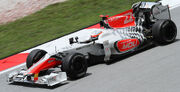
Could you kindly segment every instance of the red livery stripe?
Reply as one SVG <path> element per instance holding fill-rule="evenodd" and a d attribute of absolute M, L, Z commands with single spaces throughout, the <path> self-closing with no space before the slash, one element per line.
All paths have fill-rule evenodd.
<path fill-rule="evenodd" d="M 27 57 L 29 53 L 19 53 L 21 54 L 17 54 L 4 59 L 0 60 L 0 71 L 2 71 L 12 67 L 16 66 L 25 62 Z"/>

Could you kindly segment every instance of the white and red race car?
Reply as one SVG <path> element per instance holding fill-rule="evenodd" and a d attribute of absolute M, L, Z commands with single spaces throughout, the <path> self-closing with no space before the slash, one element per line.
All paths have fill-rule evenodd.
<path fill-rule="evenodd" d="M 150 45 L 155 44 L 163 45 L 171 43 L 175 41 L 177 33 L 177 29 L 175 23 L 171 19 L 169 10 L 168 6 L 164 6 L 159 2 L 140 2 L 133 4 L 132 9 L 120 14 L 111 17 L 107 16 L 101 15 L 102 19 L 98 25 L 102 27 L 99 29 L 95 28 L 89 30 L 94 30 L 92 34 L 88 36 L 82 37 L 74 37 L 69 39 L 70 47 L 65 47 L 63 50 L 52 55 L 48 54 L 46 51 L 39 49 L 33 50 L 29 55 L 26 62 L 27 70 L 22 69 L 21 71 L 9 74 L 8 79 L 8 83 L 18 82 L 22 82 L 42 84 L 47 84 L 48 86 L 52 86 L 63 82 L 67 80 L 67 77 L 74 79 L 80 78 L 86 75 L 88 65 L 95 64 L 101 62 L 109 62 L 117 58 L 121 57 L 125 54 L 131 53 L 138 50 Z M 59 70 L 56 69 L 50 72 L 49 74 L 47 73 L 49 69 L 56 68 L 54 67 L 59 67 Z M 85 29 L 88 30 L 90 29 Z"/>

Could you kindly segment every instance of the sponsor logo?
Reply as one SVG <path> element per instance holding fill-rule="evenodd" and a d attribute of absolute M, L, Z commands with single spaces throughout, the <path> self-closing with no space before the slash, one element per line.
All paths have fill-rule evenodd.
<path fill-rule="evenodd" d="M 49 78 L 50 79 L 47 81 L 52 82 L 56 81 L 57 77 L 56 79 L 56 76 Z"/>
<path fill-rule="evenodd" d="M 104 21 L 106 22 L 104 23 L 108 23 L 116 21 L 120 21 L 125 24 L 126 24 L 130 23 L 134 21 L 132 12 L 129 12 L 125 14 L 124 15 L 107 18 L 109 19 Z"/>
<path fill-rule="evenodd" d="M 123 49 L 127 49 L 133 47 L 135 47 L 137 43 L 138 42 L 134 43 L 136 42 L 130 42 L 126 44 L 123 44 L 122 50 Z"/>
<path fill-rule="evenodd" d="M 127 40 L 122 40 L 117 42 L 117 44 L 116 44 L 119 51 L 122 52 L 127 51 L 133 49 L 138 46 L 140 45 L 138 44 L 140 44 L 138 39 L 125 39 Z"/>
<path fill-rule="evenodd" d="M 54 61 L 55 60 L 49 60 L 48 63 L 50 63 Z"/>
<path fill-rule="evenodd" d="M 123 16 L 126 16 L 126 20 L 125 18 L 124 23 L 125 24 L 135 21 L 133 20 L 133 16 L 132 12 L 128 12 L 130 13 L 127 13 Z"/>

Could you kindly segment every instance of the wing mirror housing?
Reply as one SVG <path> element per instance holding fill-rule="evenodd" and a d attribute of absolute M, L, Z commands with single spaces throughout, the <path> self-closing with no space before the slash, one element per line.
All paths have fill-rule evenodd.
<path fill-rule="evenodd" d="M 73 38 L 69 38 L 69 44 L 73 44 L 74 42 L 74 38 L 72 37 Z"/>
<path fill-rule="evenodd" d="M 75 42 L 73 36 L 72 38 L 69 38 L 69 44 L 77 43 L 79 38 L 77 37 L 75 37 Z"/>

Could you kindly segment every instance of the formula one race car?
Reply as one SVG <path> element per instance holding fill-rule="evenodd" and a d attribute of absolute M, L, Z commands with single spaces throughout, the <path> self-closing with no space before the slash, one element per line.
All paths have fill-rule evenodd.
<path fill-rule="evenodd" d="M 177 33 L 177 29 L 175 23 L 171 19 L 169 10 L 168 6 L 164 6 L 159 2 L 140 2 L 133 4 L 132 9 L 119 15 L 112 16 L 112 17 L 101 15 L 102 19 L 99 24 L 102 28 L 86 29 L 94 32 L 89 35 L 88 39 L 77 37 L 73 37 L 69 39 L 69 43 L 71 44 L 71 48 L 64 49 L 64 50 L 52 55 L 48 54 L 46 51 L 38 49 L 32 51 L 27 58 L 26 65 L 29 70 L 22 70 L 19 72 L 11 73 L 8 78 L 8 82 L 12 83 L 13 82 L 24 82 L 42 84 L 47 84 L 49 87 L 67 80 L 67 77 L 74 79 L 80 78 L 86 75 L 88 65 L 97 63 L 102 61 L 107 63 L 116 58 L 120 57 L 125 54 L 131 53 L 153 44 L 163 44 L 163 45 L 171 43 L 175 41 Z M 61 71 L 53 71 L 49 74 L 47 74 L 47 70 L 48 70 L 59 66 Z M 37 76 L 42 73 L 46 74 L 44 75 Z"/>

